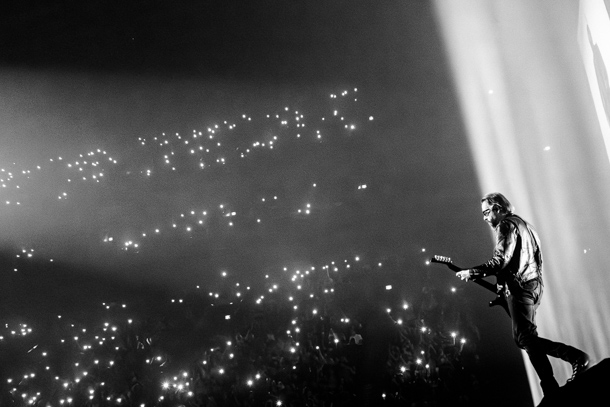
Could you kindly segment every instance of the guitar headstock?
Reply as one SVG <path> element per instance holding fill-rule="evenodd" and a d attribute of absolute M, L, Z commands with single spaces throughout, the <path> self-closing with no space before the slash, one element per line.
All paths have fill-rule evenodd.
<path fill-rule="evenodd" d="M 442 256 L 438 255 L 434 255 L 431 259 L 430 262 L 435 263 L 448 264 L 452 264 L 452 261 L 450 257 Z"/>

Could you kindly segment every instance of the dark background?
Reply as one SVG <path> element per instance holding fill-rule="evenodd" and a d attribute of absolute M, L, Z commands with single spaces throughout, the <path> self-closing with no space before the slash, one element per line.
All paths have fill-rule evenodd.
<path fill-rule="evenodd" d="M 0 163 L 17 175 L 0 193 L 3 201 L 21 202 L 0 207 L 0 235 L 7 260 L 23 248 L 35 248 L 37 259 L 53 259 L 55 274 L 68 269 L 79 278 L 46 278 L 45 289 L 72 292 L 97 279 L 94 286 L 128 285 L 146 295 L 145 287 L 172 292 L 199 284 L 214 286 L 221 270 L 228 270 L 236 279 L 257 287 L 265 274 L 289 267 L 317 266 L 358 256 L 370 263 L 397 264 L 406 284 L 424 284 L 446 289 L 453 285 L 463 288 L 458 293 L 472 299 L 475 320 L 481 331 L 480 356 L 489 373 L 487 385 L 501 392 L 507 382 L 516 387 L 515 402 L 531 402 L 521 355 L 511 342 L 509 321 L 499 310 L 486 309 L 490 294 L 454 279 L 446 269 L 423 264 L 432 252 L 452 256 L 459 265 L 472 266 L 485 261 L 492 248 L 489 230 L 481 220 L 478 184 L 453 88 L 451 74 L 429 1 L 229 1 L 21 2 L 5 7 L 0 17 Z M 222 139 L 227 159 L 251 140 L 276 134 L 292 140 L 244 161 L 233 160 L 200 173 L 180 164 L 174 172 L 162 169 L 159 150 L 138 147 L 138 138 L 150 139 L 166 134 L 189 135 L 224 120 L 238 121 L 243 113 L 254 118 L 253 123 L 239 123 L 233 137 Z M 175 218 L 191 206 L 214 208 L 224 202 L 237 211 L 236 227 L 229 232 L 217 209 L 203 232 L 187 236 L 166 234 L 131 251 L 102 241 L 110 235 L 120 242 Z M 58 156 L 75 157 L 101 147 L 119 162 L 104 168 L 106 178 L 98 186 L 66 184 L 65 168 L 56 165 Z M 325 139 L 296 144 L 292 130 L 258 120 L 268 114 L 281 113 L 285 105 L 305 113 L 309 135 L 321 128 Z M 338 125 L 319 122 L 321 117 L 330 118 L 337 108 L 358 126 L 351 134 Z M 310 201 L 314 209 L 308 218 L 294 212 Z M 260 208 L 260 198 L 280 196 L 278 203 Z M 178 163 L 186 162 L 184 149 L 176 149 Z M 142 169 L 153 168 L 153 177 L 146 181 Z M 69 188 L 68 201 L 58 201 L 57 196 Z M 349 89 L 351 97 L 328 98 Z M 252 221 L 262 215 L 262 229 Z"/>

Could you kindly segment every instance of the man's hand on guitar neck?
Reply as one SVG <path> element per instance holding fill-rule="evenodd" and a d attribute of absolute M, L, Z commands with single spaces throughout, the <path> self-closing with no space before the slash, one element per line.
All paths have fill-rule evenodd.
<path fill-rule="evenodd" d="M 467 281 L 473 278 L 472 277 L 471 271 L 470 269 L 466 269 L 456 273 L 456 277 L 457 275 L 461 280 L 466 281 Z"/>
<path fill-rule="evenodd" d="M 486 277 L 485 273 L 477 273 L 475 269 L 464 269 L 456 265 L 452 262 L 451 258 L 446 256 L 434 255 L 429 262 L 434 263 L 439 263 L 447 265 L 452 271 L 454 271 L 459 278 L 465 281 L 473 280 L 477 280 L 481 277 Z"/>

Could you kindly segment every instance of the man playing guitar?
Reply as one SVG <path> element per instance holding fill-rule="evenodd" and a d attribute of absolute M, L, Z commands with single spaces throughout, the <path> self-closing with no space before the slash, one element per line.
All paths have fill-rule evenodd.
<path fill-rule="evenodd" d="M 535 315 L 543 293 L 542 269 L 542 255 L 538 235 L 530 224 L 514 213 L 511 203 L 501 193 L 489 193 L 480 200 L 484 220 L 494 229 L 496 242 L 492 258 L 483 264 L 457 272 L 456 275 L 463 280 L 474 280 L 490 275 L 496 275 L 499 285 L 503 286 L 501 293 L 505 297 L 512 323 L 513 338 L 518 347 L 526 351 L 533 366 L 539 377 L 543 392 L 548 395 L 559 387 L 547 355 L 562 359 L 572 365 L 573 371 L 570 381 L 589 367 L 589 357 L 585 352 L 568 345 L 538 336 Z"/>

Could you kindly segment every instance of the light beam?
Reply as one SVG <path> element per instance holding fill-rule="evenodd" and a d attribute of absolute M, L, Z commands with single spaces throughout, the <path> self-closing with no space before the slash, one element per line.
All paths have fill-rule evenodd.
<path fill-rule="evenodd" d="M 540 234 L 545 258 L 545 293 L 537 319 L 540 336 L 572 344 L 590 353 L 594 364 L 609 355 L 610 333 L 610 281 L 606 275 L 610 254 L 607 248 L 610 238 L 610 192 L 610 170 L 578 43 L 579 3 L 570 0 L 510 1 L 467 0 L 453 1 L 435 0 L 435 9 L 452 68 L 465 126 L 479 178 L 481 194 L 496 191 L 504 193 L 516 207 L 516 211 L 534 224 Z M 526 356 L 526 366 L 534 401 L 537 405 L 542 396 L 537 377 Z M 557 380 L 562 386 L 571 373 L 568 363 L 551 358 Z M 473 205 L 479 205 L 477 197 L 473 197 Z"/>

